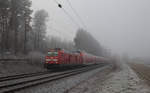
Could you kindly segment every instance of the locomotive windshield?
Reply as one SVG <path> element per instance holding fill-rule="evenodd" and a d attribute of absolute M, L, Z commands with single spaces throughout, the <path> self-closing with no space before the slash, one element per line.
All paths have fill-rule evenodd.
<path fill-rule="evenodd" d="M 52 51 L 48 52 L 48 56 L 58 56 L 58 52 L 50 52 Z"/>

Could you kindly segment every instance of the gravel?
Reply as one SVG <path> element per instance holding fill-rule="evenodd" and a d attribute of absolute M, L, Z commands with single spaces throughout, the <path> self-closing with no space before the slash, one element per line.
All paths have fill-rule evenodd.
<path fill-rule="evenodd" d="M 86 80 L 95 75 L 96 75 L 96 73 L 100 72 L 102 68 L 100 68 L 87 72 L 73 76 L 59 80 L 45 84 L 44 84 L 30 88 L 19 91 L 16 93 L 68 93 L 69 90 L 75 86 L 81 83 L 82 82 L 86 81 Z"/>
<path fill-rule="evenodd" d="M 96 69 L 88 72 L 73 76 L 59 80 L 52 82 L 44 84 L 30 88 L 25 89 L 17 92 L 18 93 L 150 93 L 150 89 L 148 85 L 144 84 L 146 83 L 140 79 L 130 67 L 126 64 L 124 64 L 122 70 L 113 71 L 113 70 L 108 69 L 101 71 L 101 68 Z M 26 64 L 27 63 L 16 63 L 14 66 L 14 63 L 4 64 L 0 63 L 0 76 L 4 76 L 23 73 L 28 73 L 41 71 L 45 71 L 45 69 L 38 67 Z"/>

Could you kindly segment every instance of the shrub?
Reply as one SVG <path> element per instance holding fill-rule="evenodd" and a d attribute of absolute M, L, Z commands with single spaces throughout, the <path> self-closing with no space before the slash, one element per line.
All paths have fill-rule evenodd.
<path fill-rule="evenodd" d="M 29 60 L 29 62 L 28 63 L 32 65 L 37 65 L 35 66 L 43 67 L 45 59 L 45 55 L 43 53 L 35 51 L 33 51 L 29 53 L 27 57 Z"/>

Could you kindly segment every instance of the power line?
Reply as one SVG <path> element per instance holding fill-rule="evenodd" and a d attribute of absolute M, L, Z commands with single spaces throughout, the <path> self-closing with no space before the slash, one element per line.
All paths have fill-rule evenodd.
<path fill-rule="evenodd" d="M 53 1 L 58 4 L 60 3 L 56 0 Z"/>
<path fill-rule="evenodd" d="M 80 26 L 74 19 L 62 6 L 59 2 L 56 1 L 58 0 L 54 0 L 54 2 L 58 4 L 58 7 L 62 9 L 63 11 L 70 19 L 76 26 L 80 28 Z"/>
<path fill-rule="evenodd" d="M 54 19 L 52 15 L 51 20 L 51 24 L 47 27 L 51 28 L 51 29 L 56 31 L 56 29 L 58 33 L 60 30 L 58 31 L 57 29 L 53 28 L 53 24 L 54 22 L 53 21 Z M 62 27 L 58 27 L 65 30 L 69 33 L 71 34 L 75 32 L 71 30 L 69 31 L 65 29 L 65 28 L 61 26 Z"/>
<path fill-rule="evenodd" d="M 77 26 L 80 28 L 80 26 L 73 18 L 64 8 L 62 8 L 65 14 L 69 16 L 70 18 L 76 25 Z"/>
<path fill-rule="evenodd" d="M 72 38 L 72 36 L 70 36 L 67 32 L 66 34 L 59 30 L 55 28 L 49 26 L 49 28 L 53 30 L 54 31 L 55 31 L 61 35 L 64 34 Z"/>
<path fill-rule="evenodd" d="M 87 29 L 87 28 L 82 19 L 79 15 L 75 9 L 75 7 L 74 9 L 70 1 L 68 0 L 66 0 L 73 11 L 74 13 L 78 18 L 83 26 Z"/>

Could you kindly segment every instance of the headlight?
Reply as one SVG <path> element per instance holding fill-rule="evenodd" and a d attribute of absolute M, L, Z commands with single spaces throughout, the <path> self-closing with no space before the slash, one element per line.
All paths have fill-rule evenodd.
<path fill-rule="evenodd" d="M 58 59 L 53 59 L 53 61 L 58 61 Z"/>
<path fill-rule="evenodd" d="M 51 59 L 46 59 L 46 61 L 51 61 Z"/>

